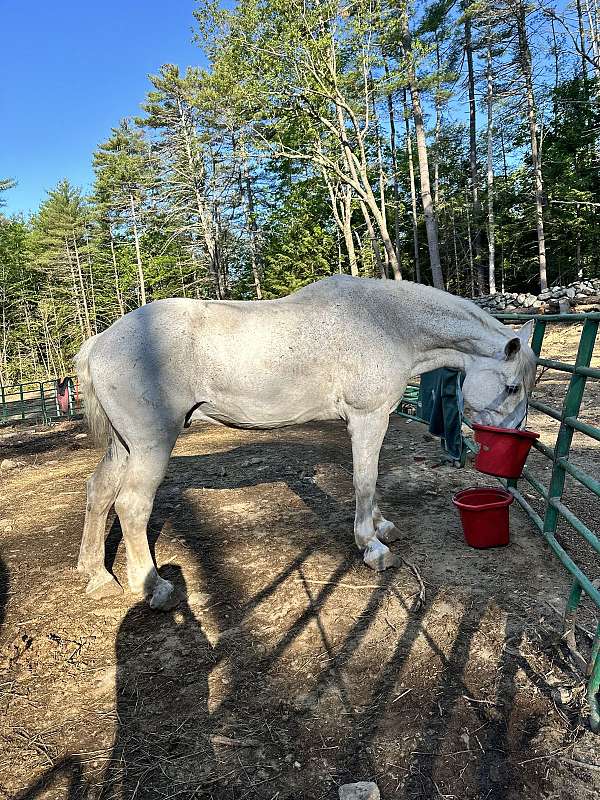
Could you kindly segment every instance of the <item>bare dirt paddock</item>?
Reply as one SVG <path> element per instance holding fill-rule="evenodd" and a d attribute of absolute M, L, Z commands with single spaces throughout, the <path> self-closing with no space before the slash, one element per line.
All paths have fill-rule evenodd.
<path fill-rule="evenodd" d="M 1 439 L 3 455 L 23 463 L 3 475 L 0 496 L 5 616 L 0 635 L 0 796 L 8 798 L 266 798 L 335 798 L 338 784 L 359 779 L 376 779 L 384 798 L 480 798 L 484 800 L 523 798 L 594 798 L 600 786 L 600 741 L 583 725 L 583 685 L 564 656 L 559 634 L 560 620 L 545 601 L 562 605 L 570 582 L 519 508 L 511 510 L 513 541 L 509 548 L 480 552 L 466 547 L 450 496 L 461 487 L 495 481 L 472 471 L 439 466 L 439 450 L 421 425 L 394 416 L 382 452 L 380 482 L 383 509 L 403 530 L 403 540 L 392 547 L 419 568 L 428 588 L 426 604 L 415 608 L 418 585 L 406 565 L 377 575 L 365 568 L 352 542 L 353 511 L 350 444 L 341 424 L 322 424 L 271 432 L 245 432 L 195 425 L 180 438 L 151 520 L 151 537 L 162 574 L 175 580 L 183 600 L 175 611 L 156 614 L 129 593 L 96 603 L 88 598 L 74 568 L 85 509 L 84 481 L 99 459 L 76 422 L 43 429 L 14 429 Z M 124 556 L 117 521 L 109 534 L 109 559 L 117 576 L 126 586 Z"/>

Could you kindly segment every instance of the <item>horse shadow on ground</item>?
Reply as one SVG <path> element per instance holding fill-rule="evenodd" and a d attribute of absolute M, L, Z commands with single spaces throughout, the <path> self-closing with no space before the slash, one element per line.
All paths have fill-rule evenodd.
<path fill-rule="evenodd" d="M 473 640 L 491 601 L 503 608 L 503 597 L 470 592 L 450 652 L 444 653 L 427 631 L 424 618 L 443 588 L 430 586 L 424 608 L 411 608 L 398 589 L 400 566 L 368 580 L 379 587 L 368 591 L 364 608 L 342 636 L 333 643 L 322 618 L 338 585 L 353 576 L 360 561 L 352 540 L 352 512 L 313 480 L 317 466 L 329 460 L 350 468 L 350 452 L 340 453 L 339 443 L 324 446 L 288 439 L 282 452 L 282 441 L 244 445 L 219 454 L 174 457 L 148 527 L 152 548 L 168 523 L 170 533 L 185 545 L 203 589 L 200 613 L 189 605 L 196 587 L 186 587 L 181 568 L 167 563 L 160 573 L 174 581 L 182 601 L 174 610 L 157 614 L 139 602 L 126 614 L 116 639 L 118 724 L 111 756 L 102 775 L 86 788 L 78 762 L 65 759 L 44 777 L 51 782 L 55 771 L 70 771 L 69 800 L 89 797 L 116 800 L 179 797 L 183 798 L 308 800 L 337 797 L 337 785 L 357 780 L 376 779 L 386 798 L 428 799 L 440 795 L 438 771 L 450 755 L 444 750 L 459 705 L 471 694 L 464 680 Z M 239 569 L 222 556 L 253 533 L 221 524 L 186 496 L 188 489 L 239 489 L 282 480 L 304 502 L 313 524 L 293 534 L 295 551 L 269 568 L 269 580 L 250 596 L 242 586 Z M 551 690 L 526 661 L 510 655 L 519 634 L 508 625 L 495 683 L 486 703 L 471 703 L 479 747 L 466 745 L 468 768 L 476 773 L 463 797 L 505 800 L 511 787 L 522 786 L 524 779 L 510 752 L 509 716 L 516 690 L 515 675 L 519 668 L 527 669 L 544 694 Z M 259 631 L 245 623 L 265 600 L 284 604 L 288 579 L 303 580 L 306 563 L 316 552 L 335 557 L 335 567 L 324 585 L 303 584 L 307 600 L 271 646 L 266 647 Z M 434 691 L 425 692 L 421 703 L 394 706 L 399 682 L 419 637 L 424 637 L 442 666 Z M 405 629 L 395 631 L 393 654 L 361 675 L 355 662 L 362 648 L 368 648 L 374 617 L 392 597 L 407 615 Z M 310 673 L 288 674 L 285 660 L 291 647 L 312 627 L 318 631 L 322 663 Z M 377 752 L 382 732 L 400 740 L 406 728 L 414 734 L 403 763 L 382 765 Z M 120 539 L 119 522 L 114 520 L 107 542 L 107 566 L 111 568 Z M 202 621 L 209 616 L 221 634 L 209 637 Z M 44 783 L 43 778 L 18 799 L 32 800 Z M 277 524 L 270 531 L 269 548 L 279 546 Z M 532 718 L 528 735 L 533 736 L 541 723 Z M 356 685 L 362 686 L 362 701 L 356 705 Z M 327 709 L 332 696 L 337 699 L 334 712 Z M 332 526 L 340 528 L 337 536 L 330 535 Z"/>

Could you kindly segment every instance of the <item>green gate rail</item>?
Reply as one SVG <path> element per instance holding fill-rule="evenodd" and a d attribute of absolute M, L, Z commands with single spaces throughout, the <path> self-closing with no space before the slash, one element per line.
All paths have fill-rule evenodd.
<path fill-rule="evenodd" d="M 35 381 L 7 386 L 0 386 L 0 424 L 26 420 L 37 421 L 47 423 L 80 415 L 82 411 L 82 405 L 76 378 L 70 376 L 74 389 L 70 394 L 68 412 L 61 412 L 58 404 L 57 393 L 57 380 Z"/>
<path fill-rule="evenodd" d="M 574 432 L 577 431 L 600 442 L 600 429 L 579 420 L 578 417 L 587 379 L 600 380 L 600 369 L 590 367 L 600 321 L 600 313 L 547 315 L 501 314 L 493 316 L 504 322 L 535 321 L 531 347 L 538 358 L 538 365 L 571 375 L 561 411 L 533 398 L 529 401 L 531 407 L 559 422 L 560 426 L 553 449 L 537 440 L 532 446 L 552 462 L 552 470 L 548 489 L 543 485 L 527 466 L 523 471 L 522 477 L 542 499 L 544 507 L 543 517 L 531 506 L 517 487 L 517 480 L 501 481 L 520 504 L 557 557 L 573 578 L 572 588 L 566 603 L 564 618 L 563 638 L 578 666 L 583 669 L 587 678 L 587 696 L 590 712 L 590 727 L 595 732 L 600 732 L 600 707 L 598 697 L 600 686 L 600 622 L 598 623 L 589 658 L 587 662 L 578 650 L 575 635 L 577 610 L 584 592 L 600 610 L 600 578 L 589 578 L 572 559 L 555 537 L 560 517 L 576 530 L 596 552 L 600 554 L 600 540 L 597 534 L 589 528 L 562 502 L 567 474 L 595 495 L 600 498 L 600 482 L 568 461 Z M 582 330 L 574 365 L 540 357 L 547 324 L 556 322 L 582 323 Z M 407 389 L 398 408 L 399 414 L 424 422 L 408 410 L 417 406 L 418 388 L 412 384 Z M 466 447 L 475 451 L 475 444 L 465 437 Z"/>

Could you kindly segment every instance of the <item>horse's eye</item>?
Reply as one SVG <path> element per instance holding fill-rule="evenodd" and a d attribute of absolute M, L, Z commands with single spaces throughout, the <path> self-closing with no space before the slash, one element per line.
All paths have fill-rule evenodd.
<path fill-rule="evenodd" d="M 508 395 L 512 395 L 518 393 L 520 386 L 516 384 L 511 384 L 513 385 L 507 385 L 506 388 L 506 392 Z"/>

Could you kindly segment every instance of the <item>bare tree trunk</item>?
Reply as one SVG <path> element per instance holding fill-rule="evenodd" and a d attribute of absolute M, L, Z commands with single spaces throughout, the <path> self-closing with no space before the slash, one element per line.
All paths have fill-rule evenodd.
<path fill-rule="evenodd" d="M 502 154 L 503 166 L 503 170 L 504 188 L 508 187 L 508 179 L 507 162 L 505 145 L 504 138 L 504 128 L 505 127 L 501 126 L 500 131 L 500 137 Z"/>
<path fill-rule="evenodd" d="M 349 262 L 350 273 L 355 276 L 359 274 L 352 232 L 351 220 L 352 216 L 352 190 L 350 186 L 345 186 L 344 189 L 342 209 L 342 229 L 344 240 L 346 246 Z"/>
<path fill-rule="evenodd" d="M 97 333 L 97 320 L 96 305 L 95 288 L 93 272 L 93 268 L 89 236 L 87 228 L 86 229 L 86 239 L 87 255 L 89 276 L 92 308 L 93 327 L 95 335 Z"/>
<path fill-rule="evenodd" d="M 445 288 L 444 279 L 440 260 L 438 230 L 436 215 L 431 194 L 428 158 L 425 129 L 414 62 L 414 57 L 408 21 L 408 13 L 405 6 L 402 15 L 402 45 L 407 68 L 408 83 L 411 96 L 413 117 L 415 127 L 421 184 L 421 193 L 427 236 L 433 282 L 434 286 L 441 289 Z"/>
<path fill-rule="evenodd" d="M 75 307 L 82 339 L 86 339 L 86 334 L 81 307 L 81 302 L 77 285 L 71 253 L 67 238 L 65 238 L 65 246 L 67 258 L 70 269 L 72 285 L 73 295 L 75 302 Z"/>
<path fill-rule="evenodd" d="M 390 132 L 390 147 L 393 177 L 394 217 L 395 247 L 397 261 L 400 265 L 400 209 L 397 150 L 395 116 L 393 98 L 392 93 L 386 94 Z M 386 78 L 389 76 L 387 61 L 384 61 L 384 66 Z"/>
<path fill-rule="evenodd" d="M 576 0 L 576 6 L 579 36 L 580 40 L 581 60 L 582 78 L 583 76 L 585 91 L 587 97 L 587 78 L 588 80 L 586 57 L 585 59 L 586 47 L 586 40 L 584 28 L 583 15 L 581 0 Z"/>
<path fill-rule="evenodd" d="M 31 319 L 27 302 L 23 302 L 23 313 L 25 317 L 30 351 L 32 361 L 32 365 L 34 372 L 37 372 L 38 364 L 38 351 L 36 345 L 36 341 L 32 330 Z M 49 369 L 44 362 L 42 350 L 40 348 L 39 352 L 42 363 L 47 374 Z"/>
<path fill-rule="evenodd" d="M 452 215 L 451 217 L 452 221 L 453 243 L 453 250 L 455 269 L 456 282 L 455 289 L 455 294 L 460 294 L 460 281 L 459 266 L 457 246 L 457 240 L 455 218 L 454 207 L 452 207 Z"/>
<path fill-rule="evenodd" d="M 375 122 L 375 129 L 377 145 L 378 171 L 378 178 L 380 197 L 380 210 L 382 219 L 386 221 L 387 217 L 385 194 L 385 175 L 383 165 L 383 159 L 379 124 L 376 107 L 373 100 L 373 115 Z M 386 259 L 386 263 L 391 269 L 394 280 L 401 280 L 402 278 L 396 247 L 392 245 L 391 250 L 385 247 L 384 254 Z M 382 277 L 387 277 L 387 270 L 384 269 Z"/>
<path fill-rule="evenodd" d="M 434 152 L 434 205 L 436 209 L 439 207 L 439 144 L 441 128 L 441 109 L 440 86 L 440 55 L 438 39 L 436 35 L 435 40 L 437 73 L 436 71 L 436 89 L 434 98 L 435 114 Z"/>
<path fill-rule="evenodd" d="M 487 111 L 487 183 L 488 225 L 488 261 L 489 291 L 491 295 L 496 292 L 495 277 L 495 234 L 494 211 L 494 187 L 493 182 L 494 178 L 493 165 L 493 86 L 491 45 L 488 41 L 487 50 L 486 69 L 487 91 L 486 95 Z"/>
<path fill-rule="evenodd" d="M 519 42 L 519 59 L 522 76 L 525 82 L 528 120 L 531 146 L 531 157 L 534 174 L 537 237 L 538 241 L 540 288 L 543 292 L 547 287 L 547 276 L 546 253 L 543 211 L 543 181 L 541 167 L 541 155 L 538 143 L 537 126 L 537 112 L 532 78 L 531 55 L 527 36 L 526 23 L 526 13 L 523 0 L 519 0 L 517 8 L 517 23 Z"/>
<path fill-rule="evenodd" d="M 382 260 L 378 241 L 368 209 L 365 203 L 361 201 L 360 205 L 366 225 L 374 257 L 381 277 L 386 278 L 387 277 L 384 264 Z"/>
<path fill-rule="evenodd" d="M 479 195 L 479 179 L 477 162 L 476 115 L 475 81 L 474 74 L 471 26 L 471 20 L 468 12 L 465 16 L 464 26 L 465 36 L 464 47 L 467 63 L 467 76 L 469 103 L 469 153 L 473 215 L 475 263 L 478 280 L 478 292 L 481 295 L 486 293 L 486 279 L 482 256 L 481 227 L 481 205 Z"/>
<path fill-rule="evenodd" d="M 77 267 L 77 273 L 81 294 L 84 317 L 86 334 L 88 338 L 92 336 L 90 317 L 83 277 L 81 262 L 75 234 L 73 232 L 72 237 L 74 250 L 76 267 Z"/>
<path fill-rule="evenodd" d="M 139 287 L 140 291 L 140 305 L 142 306 L 146 304 L 146 300 L 145 279 L 143 271 L 137 223 L 133 194 L 130 192 L 130 211 L 133 228 L 135 245 Z"/>
<path fill-rule="evenodd" d="M 598 14 L 597 0 L 587 0 L 586 5 L 586 9 L 588 21 L 588 26 L 589 36 L 591 43 L 594 68 L 594 76 L 597 80 L 600 79 L 600 34 Z M 593 3 L 593 12 L 591 7 Z"/>
<path fill-rule="evenodd" d="M 254 207 L 254 200 L 250 177 L 246 162 L 244 160 L 244 179 L 246 192 L 247 212 L 247 220 L 250 236 L 251 264 L 256 296 L 258 300 L 262 299 L 262 293 L 259 269 L 258 266 L 258 232 Z"/>
<path fill-rule="evenodd" d="M 413 247 L 415 270 L 415 278 L 417 282 L 421 283 L 418 224 L 417 203 L 414 164 L 412 148 L 412 139 L 410 130 L 409 115 L 407 104 L 406 89 L 403 89 L 403 104 L 405 128 L 405 138 L 408 164 L 411 199 L 411 216 L 413 239 Z"/>
<path fill-rule="evenodd" d="M 357 277 L 359 274 L 353 237 L 352 233 L 351 220 L 352 210 L 351 206 L 352 200 L 352 188 L 348 185 L 344 185 L 343 188 L 339 184 L 334 184 L 332 179 L 325 169 L 322 169 L 322 175 L 330 197 L 330 202 L 333 216 L 339 231 L 342 233 L 347 252 L 350 272 L 351 275 Z"/>
<path fill-rule="evenodd" d="M 467 234 L 469 258 L 470 276 L 470 296 L 475 297 L 475 275 L 472 240 L 472 232 L 468 204 L 465 206 L 467 222 Z"/>
<path fill-rule="evenodd" d="M 49 378 L 54 377 L 49 373 L 52 371 L 54 376 L 61 377 L 58 370 L 52 354 L 51 337 L 48 325 L 47 317 L 43 314 L 43 323 L 44 329 L 47 360 L 48 365 L 46 375 Z"/>
<path fill-rule="evenodd" d="M 51 286 L 49 286 L 49 291 L 55 335 L 54 339 L 50 338 L 50 346 L 54 341 L 55 343 L 54 347 L 56 356 L 56 366 L 58 366 L 58 370 L 56 374 L 66 375 L 67 373 L 65 362 L 60 345 L 60 330 L 56 310 L 56 305 Z"/>
<path fill-rule="evenodd" d="M 111 228 L 110 233 L 110 244 L 113 267 L 114 273 L 115 291 L 120 314 L 121 318 L 125 314 L 122 295 L 120 287 L 118 270 L 113 236 Z"/>

